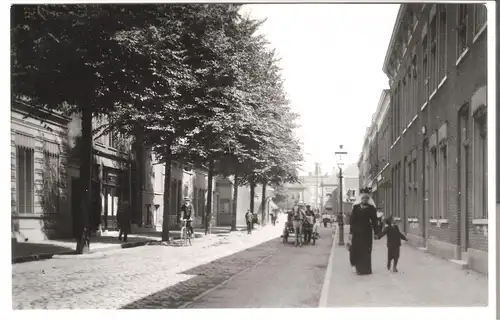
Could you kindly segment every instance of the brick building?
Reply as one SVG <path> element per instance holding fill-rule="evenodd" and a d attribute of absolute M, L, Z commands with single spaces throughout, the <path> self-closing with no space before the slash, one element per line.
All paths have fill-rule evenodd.
<path fill-rule="evenodd" d="M 390 111 L 390 167 L 391 203 L 390 212 L 396 217 L 412 243 L 440 256 L 450 259 L 487 274 L 488 228 L 487 195 L 487 142 L 486 119 L 487 111 L 486 6 L 481 4 L 444 4 L 401 4 L 384 63 L 383 70 L 389 78 L 391 100 Z"/>
<path fill-rule="evenodd" d="M 390 202 L 390 179 L 389 160 L 390 138 L 389 116 L 390 94 L 390 90 L 383 90 L 375 112 L 372 117 L 372 122 L 364 139 L 364 146 L 358 162 L 360 173 L 361 188 L 370 188 L 373 193 L 372 195 L 378 207 L 384 212 L 389 212 Z"/>

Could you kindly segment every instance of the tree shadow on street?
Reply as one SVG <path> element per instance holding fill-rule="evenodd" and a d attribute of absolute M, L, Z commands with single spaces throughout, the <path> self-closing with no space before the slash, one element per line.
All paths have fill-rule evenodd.
<path fill-rule="evenodd" d="M 278 238 L 247 249 L 213 261 L 205 264 L 200 265 L 182 272 L 180 274 L 194 277 L 181 282 L 123 306 L 119 309 L 174 309 L 181 308 L 187 303 L 191 302 L 204 292 L 220 284 L 231 277 L 254 265 L 271 253 L 276 251 L 281 244 Z"/>
<path fill-rule="evenodd" d="M 12 259 L 16 258 L 30 256 L 39 254 L 43 253 L 44 254 L 58 254 L 67 252 L 72 250 L 67 247 L 50 244 L 39 243 L 21 242 L 16 242 L 12 247 Z"/>

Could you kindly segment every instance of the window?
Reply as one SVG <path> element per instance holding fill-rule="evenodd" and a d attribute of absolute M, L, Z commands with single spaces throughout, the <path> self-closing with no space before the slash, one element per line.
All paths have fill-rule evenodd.
<path fill-rule="evenodd" d="M 395 217 L 397 211 L 396 206 L 397 197 L 396 192 L 397 188 L 396 171 L 396 165 L 392 170 L 391 178 L 392 184 L 392 200 L 393 198 L 392 205 L 392 210 L 391 208 L 392 216 Z"/>
<path fill-rule="evenodd" d="M 428 57 L 429 59 L 428 41 L 428 37 L 429 36 L 425 35 L 422 40 L 422 71 L 423 75 L 421 80 L 422 86 L 421 95 L 422 93 L 421 99 L 422 105 L 426 102 L 429 96 L 429 64 Z"/>
<path fill-rule="evenodd" d="M 447 194 L 448 190 L 447 175 L 448 166 L 447 157 L 447 149 L 446 145 L 442 145 L 440 148 L 439 166 L 438 170 L 439 174 L 439 219 L 447 219 Z"/>
<path fill-rule="evenodd" d="M 410 12 L 408 19 L 407 31 L 407 35 L 406 37 L 408 45 L 410 43 L 413 31 L 413 18 L 410 16 L 412 15 Z"/>
<path fill-rule="evenodd" d="M 447 19 L 446 4 L 438 4 L 439 24 L 438 49 L 438 70 L 439 68 L 438 81 L 442 81 L 446 75 L 447 69 L 446 63 L 447 65 Z"/>
<path fill-rule="evenodd" d="M 483 105 L 474 115 L 473 147 L 474 159 L 473 163 L 474 177 L 474 215 L 476 219 L 485 219 L 488 217 L 487 202 L 487 165 L 487 124 L 486 109 Z"/>
<path fill-rule="evenodd" d="M 17 186 L 16 190 L 17 210 L 18 214 L 34 214 L 34 149 L 23 146 L 16 146 L 16 178 Z"/>
<path fill-rule="evenodd" d="M 118 147 L 118 140 L 119 136 L 116 132 L 112 131 L 111 130 L 108 134 L 108 145 L 109 147 L 117 149 Z"/>
<path fill-rule="evenodd" d="M 438 160 L 437 149 L 434 147 L 431 151 L 431 165 L 430 176 L 432 180 L 429 187 L 430 191 L 429 195 L 430 203 L 429 207 L 430 213 L 430 217 L 434 219 L 438 219 L 438 203 L 439 195 L 438 190 L 439 186 L 438 165 Z"/>
<path fill-rule="evenodd" d="M 417 100 L 419 99 L 419 93 L 418 95 L 419 90 L 419 86 L 417 74 L 417 56 L 415 53 L 412 57 L 411 69 L 412 87 L 412 116 L 416 115 L 418 112 L 417 106 L 418 106 Z"/>
<path fill-rule="evenodd" d="M 408 161 L 408 184 L 409 188 L 411 186 L 413 182 L 412 177 L 413 170 L 412 169 L 412 162 Z"/>
<path fill-rule="evenodd" d="M 406 77 L 404 77 L 402 81 L 402 87 L 400 91 L 399 108 L 399 124 L 398 133 L 401 133 L 405 126 L 406 108 Z"/>
<path fill-rule="evenodd" d="M 401 178 L 402 178 L 401 170 L 402 168 L 401 163 L 402 162 L 398 163 L 398 168 L 397 173 L 398 171 L 398 178 L 397 176 L 398 182 L 398 186 L 399 184 L 398 191 L 398 217 L 402 218 L 401 217 L 404 209 L 402 206 L 403 204 L 402 200 L 404 195 L 404 191 L 402 187 L 402 182 L 403 182 Z"/>
<path fill-rule="evenodd" d="M 55 213 L 59 212 L 59 155 L 47 149 L 44 153 L 44 168 L 42 174 L 43 184 L 42 195 L 42 201 L 41 205 L 44 213 Z"/>
<path fill-rule="evenodd" d="M 430 53 L 429 84 L 429 90 L 430 92 L 434 91 L 437 87 L 437 70 L 438 72 L 437 63 L 437 21 L 435 13 L 431 18 L 430 25 L 429 35 L 430 45 Z"/>
<path fill-rule="evenodd" d="M 473 35 L 474 37 L 479 34 L 479 33 L 486 24 L 487 20 L 487 10 L 486 5 L 482 4 L 474 4 L 474 20 Z"/>
<path fill-rule="evenodd" d="M 407 90 L 407 104 L 406 125 L 408 125 L 411 120 L 413 116 L 413 85 L 412 70 L 411 65 L 410 65 L 407 70 L 407 83 L 408 81 Z"/>
<path fill-rule="evenodd" d="M 467 33 L 468 11 L 468 4 L 458 4 L 458 11 L 457 34 L 457 60 L 463 53 L 467 47 Z"/>
<path fill-rule="evenodd" d="M 413 207 L 414 217 L 416 217 L 418 216 L 417 212 L 418 210 L 418 204 L 417 199 L 418 201 L 417 188 L 418 184 L 417 171 L 417 162 L 415 158 L 413 161 L 412 170 L 413 168 L 413 202 L 414 206 Z"/>

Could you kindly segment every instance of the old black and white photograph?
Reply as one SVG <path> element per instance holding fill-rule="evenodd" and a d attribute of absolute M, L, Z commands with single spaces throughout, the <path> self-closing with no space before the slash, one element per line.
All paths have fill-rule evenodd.
<path fill-rule="evenodd" d="M 495 247 L 495 216 L 491 221 L 489 211 L 499 212 L 498 168 L 492 164 L 499 141 L 495 132 L 495 91 L 487 87 L 494 79 L 495 2 L 416 2 L 290 3 L 171 2 L 151 3 L 10 3 L 10 121 L 5 168 L 10 196 L 11 226 L 11 276 L 5 271 L 13 316 L 20 310 L 238 309 L 243 308 L 315 308 L 325 317 L 343 318 L 371 307 L 386 307 L 363 313 L 372 319 L 414 313 L 396 307 L 456 307 L 457 318 L 492 318 L 497 311 Z M 431 319 L 452 315 L 446 309 L 425 309 Z M 272 317 L 286 317 L 275 310 Z"/>

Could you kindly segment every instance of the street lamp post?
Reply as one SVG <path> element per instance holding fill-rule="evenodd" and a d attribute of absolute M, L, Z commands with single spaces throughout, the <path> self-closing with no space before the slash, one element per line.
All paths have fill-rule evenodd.
<path fill-rule="evenodd" d="M 335 152 L 336 160 L 337 164 L 339 168 L 339 202 L 340 212 L 338 216 L 339 236 L 338 245 L 341 246 L 345 245 L 344 240 L 344 226 L 343 203 L 343 184 L 342 182 L 343 178 L 342 171 L 342 167 L 344 164 L 344 158 L 347 154 L 347 152 L 343 150 L 343 145 L 339 145 L 339 150 Z"/>

